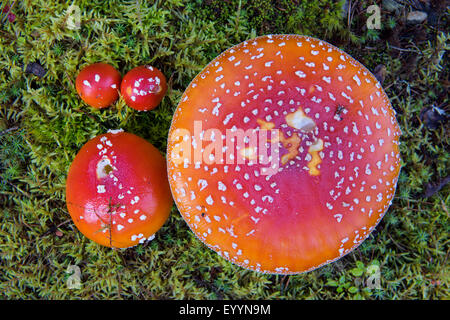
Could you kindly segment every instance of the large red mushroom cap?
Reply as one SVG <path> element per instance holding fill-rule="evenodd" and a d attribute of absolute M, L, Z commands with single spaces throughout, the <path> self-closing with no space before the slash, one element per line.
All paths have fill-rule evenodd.
<path fill-rule="evenodd" d="M 151 239 L 168 218 L 173 203 L 166 174 L 166 164 L 164 158 L 154 146 L 145 140 L 133 134 L 118 130 L 97 136 L 86 143 L 80 150 L 72 163 L 68 174 L 66 186 L 66 199 L 69 212 L 75 224 L 81 233 L 90 239 L 102 245 L 111 247 L 124 248 L 130 247 Z"/>
<path fill-rule="evenodd" d="M 340 258 L 358 246 L 371 232 L 386 212 L 393 198 L 400 169 L 399 142 L 400 130 L 388 98 L 375 77 L 361 64 L 339 49 L 321 40 L 299 35 L 272 35 L 249 40 L 227 50 L 209 64 L 191 83 L 182 97 L 174 116 L 169 134 L 168 153 L 168 169 L 170 185 L 179 211 L 197 237 L 227 260 L 249 269 L 267 273 L 294 274 L 311 270 Z M 254 131 L 259 142 L 255 143 Z"/>

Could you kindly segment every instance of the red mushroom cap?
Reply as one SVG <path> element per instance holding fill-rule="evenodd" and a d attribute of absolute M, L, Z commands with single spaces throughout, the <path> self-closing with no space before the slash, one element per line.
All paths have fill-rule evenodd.
<path fill-rule="evenodd" d="M 272 35 L 249 40 L 227 50 L 211 62 L 192 82 L 186 90 L 175 112 L 169 134 L 168 155 L 169 182 L 179 211 L 197 237 L 227 260 L 249 269 L 267 273 L 294 274 L 311 270 L 340 258 L 358 246 L 376 226 L 388 208 L 394 195 L 400 168 L 399 143 L 400 130 L 388 98 L 375 77 L 361 64 L 339 49 L 321 40 L 299 35 Z M 253 143 L 252 132 L 257 132 L 258 145 Z"/>
<path fill-rule="evenodd" d="M 76 88 L 77 92 L 85 103 L 95 108 L 104 108 L 110 105 L 117 100 L 119 96 L 118 92 L 121 80 L 121 75 L 114 67 L 106 63 L 95 63 L 84 68 L 79 74 L 76 79 Z"/>
<path fill-rule="evenodd" d="M 123 78 L 121 86 L 121 93 L 127 105 L 137 110 L 146 111 L 156 108 L 166 93 L 167 87 L 166 79 L 162 72 L 156 68 L 148 65 L 137 67 L 129 71 Z"/>
<path fill-rule="evenodd" d="M 75 224 L 81 233 L 93 241 L 105 246 L 120 248 L 127 248 L 151 239 L 155 232 L 159 230 L 168 218 L 173 203 L 166 174 L 166 164 L 164 158 L 154 146 L 145 140 L 133 134 L 126 133 L 121 130 L 116 130 L 96 137 L 87 142 L 80 150 L 72 163 L 68 174 L 66 186 L 66 197 L 68 210 Z"/>

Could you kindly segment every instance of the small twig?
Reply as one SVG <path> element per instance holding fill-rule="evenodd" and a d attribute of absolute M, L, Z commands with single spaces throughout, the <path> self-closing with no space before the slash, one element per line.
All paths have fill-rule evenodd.
<path fill-rule="evenodd" d="M 16 189 L 21 193 L 31 199 L 31 195 L 27 192 L 22 190 L 18 187 L 12 183 L 4 179 L 1 179 Z"/>
<path fill-rule="evenodd" d="M 289 275 L 286 277 L 288 277 L 286 282 L 284 286 L 284 290 L 286 291 L 289 285 L 291 277 Z"/>
<path fill-rule="evenodd" d="M 351 26 L 351 21 L 352 21 L 356 10 L 355 10 L 359 0 L 356 0 L 351 11 L 350 10 L 350 15 L 349 26 L 348 26 L 350 30 Z"/>
<path fill-rule="evenodd" d="M 352 2 L 351 0 L 348 1 L 347 14 L 347 25 L 349 29 L 350 27 L 350 14 L 351 10 Z"/>
<path fill-rule="evenodd" d="M 66 77 L 70 83 L 73 89 L 74 88 L 76 87 L 68 74 L 66 70 L 65 73 Z"/>
<path fill-rule="evenodd" d="M 396 196 L 395 199 L 399 199 L 413 202 L 418 202 L 429 205 L 434 205 L 434 203 L 421 200 L 409 198 L 406 197 Z"/>
<path fill-rule="evenodd" d="M 406 248 L 401 245 L 394 240 L 392 236 L 388 234 L 389 237 L 392 241 L 396 247 L 403 251 L 407 251 Z"/>
<path fill-rule="evenodd" d="M 66 224 L 72 221 L 73 220 L 69 219 L 57 225 L 56 228 L 58 228 L 65 224 Z"/>
<path fill-rule="evenodd" d="M 406 52 L 416 52 L 416 53 L 420 51 L 410 49 L 406 49 L 398 47 L 391 45 L 388 47 L 391 48 L 395 49 L 399 51 Z"/>
<path fill-rule="evenodd" d="M 280 291 L 282 295 L 284 295 L 286 291 L 290 281 L 291 277 L 289 275 L 285 275 L 281 278 L 280 285 Z"/>
<path fill-rule="evenodd" d="M 35 229 L 34 228 L 24 221 L 22 220 L 24 219 L 20 219 L 20 223 L 21 223 L 27 227 L 31 230 Z"/>
<path fill-rule="evenodd" d="M 20 128 L 18 126 L 14 126 L 14 127 L 9 128 L 1 132 L 0 131 L 0 136 L 2 136 L 12 131 L 14 131 Z"/>
<path fill-rule="evenodd" d="M 395 82 L 392 82 L 392 83 L 388 85 L 385 87 L 384 88 L 385 91 L 389 89 L 389 88 L 395 84 Z"/>

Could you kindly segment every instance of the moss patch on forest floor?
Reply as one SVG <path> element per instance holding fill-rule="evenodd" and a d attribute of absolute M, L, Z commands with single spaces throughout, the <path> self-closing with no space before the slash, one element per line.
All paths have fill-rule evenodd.
<path fill-rule="evenodd" d="M 75 1 L 81 11 L 81 28 L 73 31 L 66 26 L 70 19 L 67 2 L 6 1 L 15 17 L 0 13 L 0 298 L 91 299 L 448 299 L 449 249 L 449 188 L 443 182 L 450 172 L 448 124 L 436 110 L 448 110 L 448 64 L 449 34 L 445 27 L 448 23 L 448 10 L 442 1 L 382 1 L 398 4 L 396 9 L 383 7 L 381 1 L 372 1 L 381 7 L 382 30 L 368 30 L 366 26 L 368 2 L 350 0 L 350 7 L 343 1 L 290 1 L 284 0 L 240 1 L 236 0 L 94 1 Z M 120 128 L 143 137 L 165 153 L 168 132 L 173 113 L 184 90 L 195 75 L 224 50 L 247 39 L 270 33 L 297 33 L 317 37 L 341 48 L 362 63 L 378 77 L 390 98 L 403 134 L 401 138 L 402 169 L 395 198 L 388 212 L 376 229 L 355 251 L 338 261 L 308 273 L 294 276 L 265 275 L 243 269 L 223 259 L 196 239 L 175 207 L 168 221 L 151 242 L 125 250 L 115 250 L 100 246 L 85 238 L 72 223 L 65 204 L 65 180 L 70 164 L 77 152 L 89 139 L 110 129 Z M 122 99 L 110 108 L 95 111 L 80 100 L 74 86 L 76 75 L 83 66 L 100 61 L 111 63 L 124 75 L 132 67 L 152 63 L 168 77 L 169 89 L 160 106 L 151 112 L 141 113 L 127 107 Z M 81 286 L 77 289 L 67 288 L 70 264 L 81 269 Z M 428 11 L 428 20 L 419 24 L 407 24 L 404 18 L 411 10 Z M 366 284 L 368 272 L 374 265 L 380 269 L 380 288 L 370 289 Z M 37 63 L 46 71 L 43 76 L 25 72 L 30 63 Z"/>

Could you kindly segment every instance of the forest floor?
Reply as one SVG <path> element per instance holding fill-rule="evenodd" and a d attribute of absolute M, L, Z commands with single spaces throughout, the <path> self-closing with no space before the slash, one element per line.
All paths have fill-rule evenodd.
<path fill-rule="evenodd" d="M 371 16 L 367 1 L 294 1 L 280 0 L 240 1 L 236 0 L 90 1 L 76 1 L 80 11 L 80 27 L 70 27 L 76 19 L 76 10 L 69 10 L 66 1 L 3 1 L 0 13 L 0 299 L 380 299 L 449 299 L 449 189 L 447 185 L 450 165 L 448 128 L 449 50 L 448 9 L 443 1 L 372 1 L 380 9 L 381 29 L 367 29 L 367 21 Z M 322 39 L 344 50 L 371 70 L 382 84 L 395 110 L 402 133 L 400 146 L 402 165 L 396 195 L 388 212 L 372 234 L 355 250 L 338 261 L 304 274 L 288 276 L 261 274 L 235 266 L 207 248 L 192 233 L 175 207 L 168 221 L 152 241 L 126 250 L 119 250 L 102 247 L 84 237 L 72 223 L 65 202 L 65 183 L 68 169 L 77 152 L 89 139 L 110 129 L 121 128 L 145 138 L 165 154 L 168 133 L 173 113 L 184 90 L 193 78 L 214 58 L 229 47 L 256 36 L 277 33 L 291 33 L 307 35 Z M 122 98 L 108 109 L 95 110 L 83 103 L 75 90 L 75 79 L 82 66 L 101 61 L 111 63 L 123 74 L 137 65 L 153 64 L 168 77 L 169 90 L 159 107 L 150 112 L 138 112 L 126 106 Z M 70 266 L 79 266 L 82 281 L 78 288 L 71 288 L 66 284 L 73 271 Z M 371 288 L 366 281 L 374 265 L 379 271 L 379 287 Z M 414 17 L 410 11 L 422 12 Z"/>

